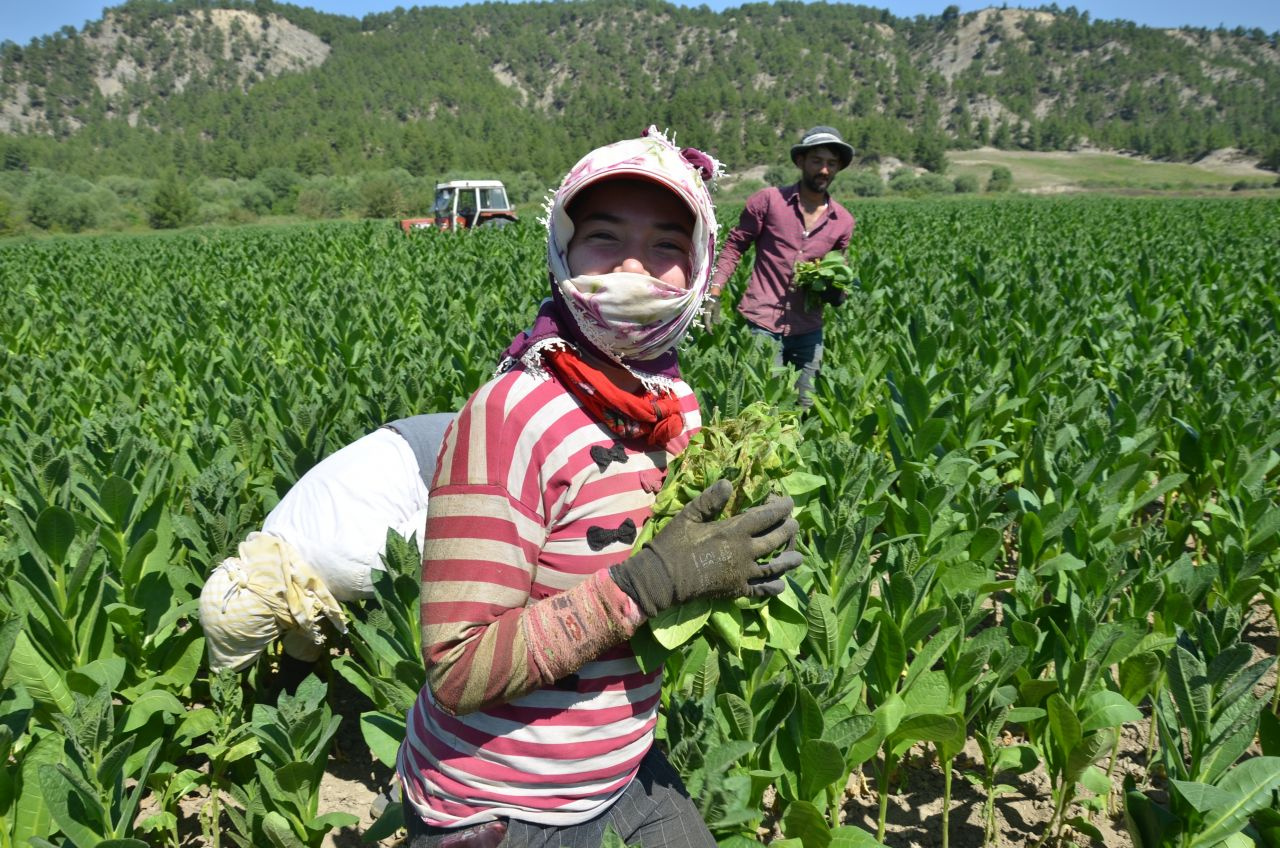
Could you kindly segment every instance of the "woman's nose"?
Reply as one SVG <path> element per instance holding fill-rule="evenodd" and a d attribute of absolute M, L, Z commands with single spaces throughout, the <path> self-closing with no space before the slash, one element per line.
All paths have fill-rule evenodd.
<path fill-rule="evenodd" d="M 639 258 L 632 256 L 628 256 L 622 260 L 620 264 L 617 266 L 616 271 L 620 272 L 644 274 L 648 272 L 643 263 Z"/>

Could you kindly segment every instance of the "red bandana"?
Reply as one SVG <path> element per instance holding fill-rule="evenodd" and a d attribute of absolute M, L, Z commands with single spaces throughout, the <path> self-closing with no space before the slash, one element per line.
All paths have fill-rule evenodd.
<path fill-rule="evenodd" d="M 619 387 L 605 374 L 587 363 L 573 351 L 565 348 L 547 348 L 542 351 L 543 360 L 560 381 L 594 417 L 621 438 L 644 438 L 650 446 L 661 447 L 681 433 L 683 422 L 678 399 L 671 393 L 660 394 L 642 389 L 637 392 L 629 392 Z"/>

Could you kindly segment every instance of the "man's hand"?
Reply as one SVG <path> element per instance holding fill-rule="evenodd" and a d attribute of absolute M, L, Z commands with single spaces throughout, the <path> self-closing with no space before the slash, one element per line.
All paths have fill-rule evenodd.
<path fill-rule="evenodd" d="M 761 566 L 756 560 L 793 543 L 799 524 L 790 516 L 794 505 L 790 497 L 774 498 L 728 519 L 717 520 L 733 492 L 730 482 L 722 478 L 683 508 L 642 550 L 610 569 L 611 576 L 649 618 L 668 608 L 699 598 L 767 597 L 780 594 L 784 587 L 782 576 L 801 563 L 801 554 L 789 549 Z"/>
<path fill-rule="evenodd" d="M 709 295 L 703 302 L 703 311 L 701 316 L 702 326 L 705 331 L 710 332 L 722 321 L 722 316 L 720 298 L 718 295 Z"/>
<path fill-rule="evenodd" d="M 823 302 L 837 308 L 847 301 L 849 296 L 848 292 L 842 289 L 834 287 L 831 287 L 821 291 L 820 296 Z"/>

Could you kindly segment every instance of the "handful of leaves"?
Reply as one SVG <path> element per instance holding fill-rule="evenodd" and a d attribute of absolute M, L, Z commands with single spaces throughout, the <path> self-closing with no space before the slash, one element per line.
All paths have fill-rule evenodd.
<path fill-rule="evenodd" d="M 796 264 L 793 279 L 795 286 L 806 292 L 806 298 L 811 308 L 816 306 L 825 292 L 837 290 L 847 293 L 857 285 L 855 270 L 848 265 L 846 258 L 840 251 L 831 251 L 820 260 L 803 261 Z"/>
<path fill-rule="evenodd" d="M 738 416 L 705 423 L 682 454 L 673 459 L 651 516 L 638 535 L 632 550 L 637 551 L 688 503 L 722 477 L 733 483 L 734 492 L 720 518 L 728 518 L 762 502 L 772 493 L 796 496 L 816 490 L 826 479 L 806 472 L 799 448 L 800 438 L 798 413 L 778 410 L 761 401 L 745 407 Z M 770 634 L 784 624 L 773 625 L 775 607 L 790 608 L 779 613 L 790 628 L 798 621 L 801 629 L 797 641 L 803 638 L 804 621 L 794 589 L 789 588 L 779 597 L 763 600 L 697 600 L 654 616 L 636 635 L 632 644 L 644 669 L 660 666 L 667 653 L 698 635 L 709 622 L 717 638 L 736 651 L 743 647 L 762 648 Z M 785 637 L 788 643 L 796 634 L 789 629 Z"/>

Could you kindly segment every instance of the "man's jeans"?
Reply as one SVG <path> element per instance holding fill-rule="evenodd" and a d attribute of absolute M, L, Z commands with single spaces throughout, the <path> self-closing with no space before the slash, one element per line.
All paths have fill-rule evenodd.
<path fill-rule="evenodd" d="M 811 407 L 813 403 L 812 392 L 819 372 L 823 354 L 823 333 L 821 329 L 808 333 L 793 335 L 785 335 L 767 330 L 747 321 L 748 330 L 752 335 L 770 338 L 775 343 L 776 351 L 774 360 L 776 364 L 790 365 L 799 371 L 796 386 L 798 393 L 798 404 L 803 408 Z"/>

